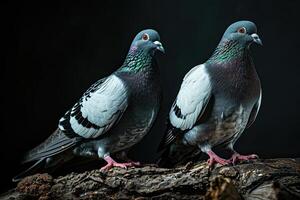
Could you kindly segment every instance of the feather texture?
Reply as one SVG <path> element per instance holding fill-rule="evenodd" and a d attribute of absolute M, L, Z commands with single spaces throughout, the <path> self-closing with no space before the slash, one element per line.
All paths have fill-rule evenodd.
<path fill-rule="evenodd" d="M 57 129 L 55 132 L 42 143 L 38 146 L 27 153 L 24 157 L 21 163 L 25 163 L 38 160 L 43 158 L 48 157 L 55 155 L 56 155 L 69 149 L 77 144 L 81 142 L 82 139 L 79 137 L 70 138 L 65 135 L 61 130 Z"/>
<path fill-rule="evenodd" d="M 64 117 L 60 119 L 59 126 L 60 129 L 66 132 L 73 132 L 76 134 L 85 138 L 95 138 L 103 134 L 109 130 L 118 120 L 126 109 L 128 104 L 127 93 L 127 89 L 124 85 L 122 81 L 116 75 L 112 75 L 104 79 L 102 79 L 92 86 L 72 108 L 71 110 L 66 113 Z"/>
<path fill-rule="evenodd" d="M 202 113 L 203 113 L 211 95 L 211 85 L 209 76 L 205 69 L 205 65 L 202 64 L 192 68 L 184 78 L 180 90 L 176 99 L 173 105 L 169 114 L 170 121 L 173 126 L 182 130 L 186 130 L 192 128 L 197 120 L 200 118 Z"/>

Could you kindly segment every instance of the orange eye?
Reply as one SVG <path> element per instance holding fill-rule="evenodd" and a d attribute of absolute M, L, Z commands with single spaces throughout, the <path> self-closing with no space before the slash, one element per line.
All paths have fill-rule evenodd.
<path fill-rule="evenodd" d="M 149 35 L 146 33 L 144 33 L 142 37 L 142 39 L 146 41 L 149 40 Z"/>
<path fill-rule="evenodd" d="M 238 29 L 237 32 L 242 33 L 242 34 L 246 33 L 246 28 L 244 27 L 242 27 Z"/>

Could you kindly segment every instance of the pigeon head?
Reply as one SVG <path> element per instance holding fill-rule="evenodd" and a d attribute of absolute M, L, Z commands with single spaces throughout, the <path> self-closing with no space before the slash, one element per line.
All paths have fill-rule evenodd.
<path fill-rule="evenodd" d="M 226 30 L 221 40 L 210 59 L 209 58 L 209 62 L 226 62 L 232 59 L 240 59 L 243 57 L 244 53 L 249 53 L 248 49 L 253 42 L 262 45 L 262 42 L 259 37 L 257 33 L 257 29 L 255 24 L 253 22 L 249 21 L 239 21 L 230 25 Z"/>
<path fill-rule="evenodd" d="M 135 37 L 131 45 L 130 50 L 132 52 L 136 52 L 143 51 L 152 55 L 158 50 L 164 53 L 165 51 L 160 41 L 160 37 L 156 30 L 151 29 L 147 29 L 138 33 Z"/>
<path fill-rule="evenodd" d="M 228 40 L 237 42 L 242 45 L 248 47 L 254 42 L 260 45 L 262 45 L 262 42 L 259 37 L 257 33 L 257 29 L 255 24 L 253 22 L 249 21 L 239 21 L 230 25 L 225 32 L 223 36 L 221 41 Z"/>

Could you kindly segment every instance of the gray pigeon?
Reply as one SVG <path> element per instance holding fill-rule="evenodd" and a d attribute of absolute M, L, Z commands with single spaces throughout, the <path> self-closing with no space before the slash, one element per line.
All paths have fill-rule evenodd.
<path fill-rule="evenodd" d="M 100 169 L 104 171 L 114 167 L 125 167 L 139 165 L 139 163 L 130 161 L 123 163 L 116 162 L 111 156 L 113 153 L 125 151 L 141 140 L 150 130 L 155 120 L 160 107 L 161 95 L 161 90 L 158 66 L 154 57 L 156 51 L 165 52 L 161 43 L 159 34 L 154 30 L 144 30 L 137 34 L 132 43 L 123 65 L 109 76 L 98 81 L 89 88 L 72 108 L 60 119 L 57 130 L 44 142 L 26 154 L 23 163 L 35 161 L 36 163 L 30 168 L 15 178 L 15 181 L 41 168 L 49 168 L 65 162 L 76 156 L 80 156 L 104 159 L 108 164 Z"/>
<path fill-rule="evenodd" d="M 228 27 L 213 54 L 205 63 L 194 67 L 184 77 L 181 87 L 169 114 L 168 127 L 164 137 L 159 147 L 159 150 L 165 150 L 160 159 L 158 164 L 165 165 L 173 165 L 192 155 L 196 155 L 202 152 L 206 153 L 209 157 L 208 164 L 212 165 L 216 162 L 221 164 L 234 163 L 239 160 L 247 160 L 256 158 L 256 155 L 239 155 L 233 148 L 234 144 L 246 128 L 250 127 L 255 120 L 260 107 L 262 95 L 260 81 L 256 71 L 254 65 L 249 48 L 253 42 L 263 45 L 257 33 L 257 29 L 255 24 L 249 21 L 238 21 Z M 232 157 L 227 160 L 220 157 L 214 153 L 212 149 L 219 145 L 228 148 L 232 153 Z"/>

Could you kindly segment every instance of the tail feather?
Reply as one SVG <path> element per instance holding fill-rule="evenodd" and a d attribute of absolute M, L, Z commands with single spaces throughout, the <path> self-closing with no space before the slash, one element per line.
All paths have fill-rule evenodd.
<path fill-rule="evenodd" d="M 33 149 L 26 153 L 22 161 L 22 165 L 23 164 L 36 161 L 33 165 L 13 178 L 11 181 L 16 182 L 25 177 L 33 174 L 43 169 L 47 168 L 47 172 L 50 168 L 54 168 L 63 163 L 72 157 L 70 152 L 66 151 L 77 145 L 84 139 L 79 137 L 70 138 L 64 134 L 61 130 L 57 129 L 51 136 L 47 138 L 44 142 Z"/>
<path fill-rule="evenodd" d="M 50 157 L 56 155 L 65 151 L 78 144 L 82 139 L 82 138 L 77 137 L 71 138 L 67 137 L 63 132 L 58 129 L 55 132 L 41 144 L 30 151 L 25 155 L 21 163 L 25 163 L 37 160 L 39 160 L 46 157 Z"/>
<path fill-rule="evenodd" d="M 168 118 L 166 125 L 166 130 L 164 135 L 158 147 L 158 150 L 156 151 L 160 152 L 168 148 L 168 146 L 174 142 L 179 132 L 181 132 L 180 130 L 172 126 L 172 125 L 169 120 Z"/>
<path fill-rule="evenodd" d="M 181 138 L 178 138 L 164 150 L 160 157 L 157 161 L 158 166 L 163 167 L 169 168 L 177 166 L 183 165 L 190 161 L 196 161 L 201 155 L 201 151 L 195 146 L 190 146 L 183 144 Z"/>
<path fill-rule="evenodd" d="M 41 168 L 42 168 L 42 165 L 44 165 L 44 162 L 46 158 L 43 158 L 41 159 L 36 162 L 30 167 L 24 171 L 17 175 L 12 179 L 13 182 L 17 182 L 21 180 L 23 178 L 27 176 L 31 175 L 35 173 Z"/>
<path fill-rule="evenodd" d="M 158 148 L 158 152 L 162 152 L 161 157 L 157 160 L 157 164 L 162 167 L 172 167 L 183 164 L 198 157 L 199 156 L 201 151 L 196 147 L 194 146 L 187 145 L 183 143 L 183 131 L 173 126 L 172 125 L 168 119 L 167 123 L 167 127 L 163 138 Z"/>

